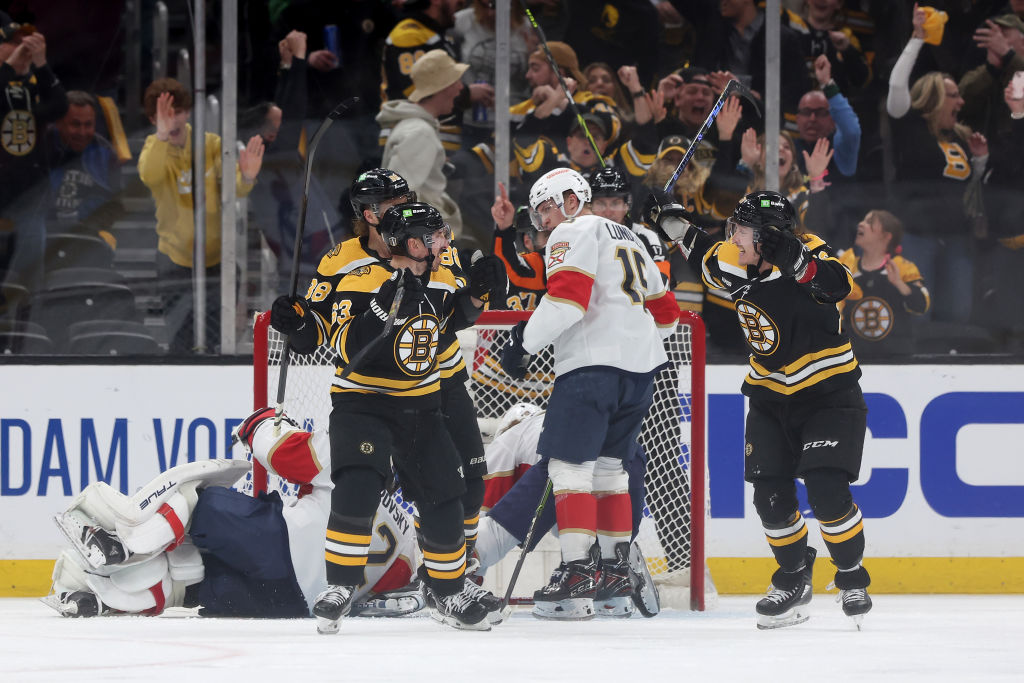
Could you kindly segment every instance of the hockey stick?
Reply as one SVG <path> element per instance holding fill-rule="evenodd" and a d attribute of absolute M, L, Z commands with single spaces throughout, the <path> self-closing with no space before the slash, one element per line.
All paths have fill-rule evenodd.
<path fill-rule="evenodd" d="M 555 74 L 573 112 L 577 121 L 594 151 L 602 168 L 607 167 L 603 155 L 598 148 L 562 75 L 559 67 L 548 46 L 545 34 L 535 19 L 525 0 L 519 1 L 532 27 L 537 34 L 542 48 L 551 67 Z M 578 84 L 581 88 L 583 84 Z"/>
<path fill-rule="evenodd" d="M 333 122 L 339 119 L 354 105 L 359 102 L 360 97 L 350 97 L 336 106 L 320 124 L 309 143 L 306 157 L 303 190 L 295 237 L 289 294 L 292 299 L 296 298 L 301 256 L 301 249 L 308 204 L 309 188 L 315 151 L 322 137 Z M 275 431 L 279 430 L 282 417 L 288 368 L 290 363 L 289 343 L 290 339 L 287 335 L 284 340 L 284 349 L 282 354 L 275 411 Z"/>
<path fill-rule="evenodd" d="M 344 369 L 338 379 L 346 379 L 362 361 L 369 356 L 374 350 L 378 348 L 385 338 L 389 336 L 394 324 L 401 303 L 404 295 L 404 277 L 398 280 L 397 287 L 393 301 L 390 307 L 388 317 L 380 334 L 370 342 L 354 356 Z"/>
<path fill-rule="evenodd" d="M 530 547 L 537 523 L 546 505 L 548 498 L 552 492 L 553 485 L 549 477 L 526 535 L 523 541 L 520 555 L 509 582 L 503 601 L 503 606 L 501 612 L 504 620 L 508 618 L 512 609 L 512 593 Z"/>
<path fill-rule="evenodd" d="M 751 102 L 760 117 L 760 109 L 752 92 L 745 86 L 737 80 L 730 80 L 726 85 L 708 116 L 696 135 L 691 142 L 686 152 L 671 177 L 665 185 L 663 190 L 666 194 L 670 192 L 685 168 L 695 153 L 704 136 L 710 129 L 720 111 L 730 96 L 737 94 L 742 96 Z"/>

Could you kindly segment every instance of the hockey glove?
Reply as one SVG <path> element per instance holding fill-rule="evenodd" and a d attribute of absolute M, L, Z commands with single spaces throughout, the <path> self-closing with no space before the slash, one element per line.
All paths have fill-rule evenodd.
<path fill-rule="evenodd" d="M 271 308 L 271 326 L 283 335 L 291 336 L 304 329 L 308 322 L 306 309 L 303 299 L 283 295 L 275 299 Z"/>
<path fill-rule="evenodd" d="M 502 350 L 500 363 L 503 370 L 514 379 L 521 380 L 525 379 L 530 358 L 523 346 L 523 331 L 526 325 L 526 321 L 521 321 L 511 330 L 508 341 Z"/>
<path fill-rule="evenodd" d="M 777 267 L 784 276 L 803 280 L 811 261 L 811 256 L 805 245 L 796 235 L 789 231 L 770 226 L 760 230 L 760 253 L 765 261 Z"/>
<path fill-rule="evenodd" d="M 698 230 L 691 222 L 695 215 L 688 211 L 671 196 L 659 190 L 652 190 L 646 201 L 643 214 L 648 225 L 656 230 L 661 238 L 667 242 L 685 241 L 691 230 Z"/>
<path fill-rule="evenodd" d="M 392 306 L 397 293 L 400 278 L 403 286 L 403 295 L 395 314 L 395 318 L 403 318 L 415 315 L 419 312 L 419 304 L 425 299 L 425 292 L 422 280 L 408 269 L 401 269 L 393 272 L 388 280 L 382 283 L 371 301 L 369 313 L 378 318 L 381 324 L 385 324 L 391 313 Z"/>
<path fill-rule="evenodd" d="M 497 255 L 485 255 L 480 251 L 475 251 L 469 272 L 471 296 L 494 307 L 504 302 L 508 292 L 509 282 L 504 263 Z"/>

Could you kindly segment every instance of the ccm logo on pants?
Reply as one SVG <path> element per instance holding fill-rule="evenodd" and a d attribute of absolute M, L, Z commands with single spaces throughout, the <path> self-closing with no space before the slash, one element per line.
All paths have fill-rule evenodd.
<path fill-rule="evenodd" d="M 838 446 L 839 441 L 823 440 L 809 442 L 804 444 L 803 449 L 805 451 L 812 448 L 827 447 L 834 447 Z"/>

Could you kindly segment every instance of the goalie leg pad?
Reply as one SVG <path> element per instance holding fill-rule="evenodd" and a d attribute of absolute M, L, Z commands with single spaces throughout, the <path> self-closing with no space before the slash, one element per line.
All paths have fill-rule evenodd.
<path fill-rule="evenodd" d="M 187 542 L 167 553 L 170 576 L 176 583 L 181 582 L 186 586 L 201 582 L 204 577 L 204 568 L 201 555 L 196 547 L 191 542 Z"/>
<path fill-rule="evenodd" d="M 196 482 L 189 482 L 184 484 L 163 504 L 157 508 L 156 513 L 141 523 L 132 525 L 121 521 L 117 525 L 117 532 L 131 552 L 138 554 L 145 554 L 173 549 L 181 544 L 184 539 L 185 531 L 198 498 L 196 491 Z"/>
<path fill-rule="evenodd" d="M 488 516 L 484 516 L 480 520 L 475 548 L 479 562 L 481 572 L 504 558 L 506 554 L 515 548 L 521 541 L 514 536 L 494 519 Z"/>
<path fill-rule="evenodd" d="M 141 563 L 120 568 L 109 577 L 98 575 L 89 575 L 87 582 L 91 592 L 95 594 L 103 604 L 120 611 L 135 614 L 157 615 L 162 612 L 167 603 L 167 597 L 171 592 L 172 582 L 168 572 L 167 558 L 162 554 Z"/>

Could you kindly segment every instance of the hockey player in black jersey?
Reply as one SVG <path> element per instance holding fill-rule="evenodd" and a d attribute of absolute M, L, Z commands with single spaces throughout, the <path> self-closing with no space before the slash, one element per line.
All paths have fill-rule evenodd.
<path fill-rule="evenodd" d="M 487 630 L 487 608 L 481 601 L 479 587 L 463 580 L 465 568 L 462 497 L 466 491 L 462 464 L 442 415 L 440 347 L 442 328 L 460 329 L 472 323 L 471 292 L 442 261 L 452 234 L 438 211 L 427 204 L 413 202 L 391 207 L 384 213 L 377 229 L 390 258 L 386 261 L 366 252 L 367 244 L 342 243 L 335 251 L 362 249 L 365 258 L 350 260 L 353 266 L 337 276 L 311 286 L 307 300 L 278 299 L 272 312 L 273 327 L 289 335 L 292 348 L 299 353 L 327 344 L 337 352 L 330 423 L 334 492 L 326 542 L 328 588 L 317 600 L 313 610 L 321 633 L 334 633 L 350 608 L 352 587 L 359 584 L 367 561 L 371 533 L 370 502 L 378 497 L 394 465 L 406 499 L 415 501 L 420 517 L 419 538 L 424 560 L 424 581 L 435 602 L 435 618 L 454 627 Z M 404 290 L 390 327 L 388 322 L 401 279 Z M 349 367 L 357 353 L 369 349 L 360 362 Z"/>
<path fill-rule="evenodd" d="M 727 240 L 717 242 L 689 222 L 681 205 L 654 200 L 647 216 L 679 247 L 709 286 L 730 291 L 751 356 L 742 391 L 749 399 L 745 436 L 745 479 L 754 485 L 754 503 L 779 568 L 773 575 L 769 593 L 757 603 L 758 628 L 777 628 L 807 621 L 807 605 L 812 597 L 811 576 L 816 550 L 807 546 L 807 528 L 798 508 L 794 478 L 802 478 L 824 542 L 837 569 L 833 584 L 840 589 L 841 609 L 858 624 L 871 607 L 868 572 L 861 564 L 865 545 L 861 512 L 853 500 L 849 486 L 859 475 L 866 424 L 866 406 L 858 383 L 861 372 L 847 336 L 842 332 L 837 304 L 851 291 L 852 279 L 825 242 L 813 234 L 801 234 L 793 207 L 782 194 L 758 190 L 741 199 L 726 227 Z"/>

